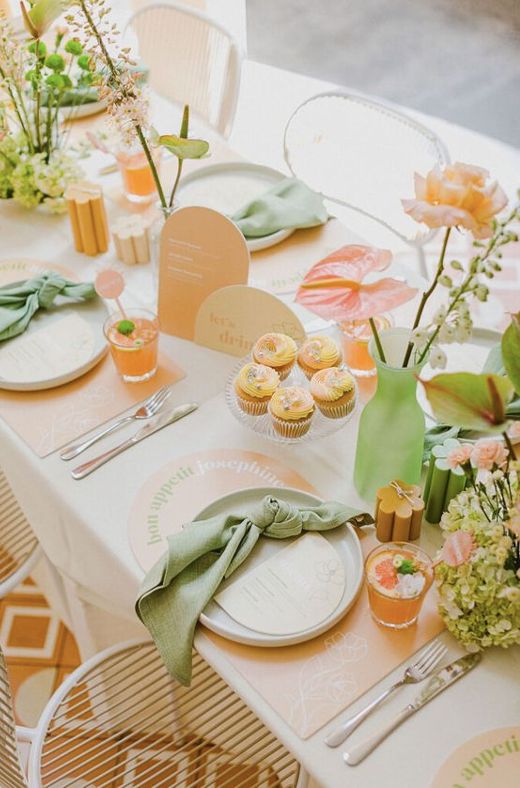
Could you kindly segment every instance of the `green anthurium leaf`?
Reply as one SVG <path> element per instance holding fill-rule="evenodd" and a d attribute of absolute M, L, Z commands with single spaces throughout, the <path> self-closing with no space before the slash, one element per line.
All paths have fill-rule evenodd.
<path fill-rule="evenodd" d="M 517 393 L 520 393 L 520 312 L 511 316 L 511 323 L 503 334 L 501 346 L 503 361 L 506 372 L 512 383 Z"/>
<path fill-rule="evenodd" d="M 505 370 L 502 357 L 501 343 L 498 343 L 491 348 L 482 367 L 482 372 L 487 373 L 491 373 L 501 375 L 505 375 Z"/>
<path fill-rule="evenodd" d="M 39 38 L 48 30 L 55 21 L 65 10 L 71 4 L 73 0 L 36 0 L 29 9 L 24 2 L 20 3 L 22 18 L 27 32 L 34 38 Z"/>
<path fill-rule="evenodd" d="M 164 147 L 180 159 L 199 159 L 206 155 L 209 149 L 209 143 L 203 140 L 195 139 L 185 139 L 176 135 L 163 135 L 159 137 L 159 144 Z"/>
<path fill-rule="evenodd" d="M 436 419 L 442 423 L 467 429 L 491 432 L 501 432 L 507 423 L 506 408 L 514 393 L 513 386 L 507 378 L 492 374 L 454 373 L 442 373 L 428 380 L 421 380 Z"/>

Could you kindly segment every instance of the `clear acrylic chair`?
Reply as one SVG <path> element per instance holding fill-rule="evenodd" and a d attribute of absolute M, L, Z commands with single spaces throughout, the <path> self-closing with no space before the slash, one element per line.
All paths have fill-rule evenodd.
<path fill-rule="evenodd" d="M 234 39 L 226 29 L 197 9 L 172 3 L 159 3 L 146 6 L 132 15 L 125 30 L 125 39 L 132 44 L 132 32 L 137 40 L 137 50 L 142 61 L 150 70 L 149 84 L 154 92 L 177 104 L 189 104 L 192 111 L 226 138 L 230 135 L 235 114 L 240 84 L 241 55 Z"/>
<path fill-rule="evenodd" d="M 214 788 L 304 788 L 308 778 L 291 755 L 201 657 L 194 654 L 192 687 L 184 689 L 170 678 L 152 642 L 131 641 L 108 649 L 87 661 L 66 678 L 47 704 L 35 729 L 15 727 L 5 665 L 0 652 L 0 785 L 12 788 L 52 786 L 56 788 L 123 788 Z M 28 776 L 24 775 L 17 754 L 17 738 L 31 743 Z"/>
<path fill-rule="evenodd" d="M 41 551 L 38 541 L 16 499 L 5 475 L 0 468 L 0 599 L 9 593 L 28 576 L 41 556 Z"/>
<path fill-rule="evenodd" d="M 284 156 L 292 174 L 332 202 L 356 211 L 376 221 L 416 249 L 423 274 L 427 274 L 422 247 L 434 234 L 424 229 L 404 213 L 400 200 L 414 194 L 413 178 L 414 172 L 425 173 L 437 164 L 443 166 L 449 162 L 449 154 L 444 144 L 434 132 L 391 106 L 355 94 L 327 92 L 312 97 L 300 105 L 291 115 L 284 132 Z"/>

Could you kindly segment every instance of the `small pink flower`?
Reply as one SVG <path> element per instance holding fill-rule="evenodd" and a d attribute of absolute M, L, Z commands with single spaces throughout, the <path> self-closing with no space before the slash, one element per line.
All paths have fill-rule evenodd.
<path fill-rule="evenodd" d="M 447 462 L 449 466 L 453 470 L 460 466 L 464 465 L 469 461 L 473 451 L 473 447 L 469 444 L 464 444 L 451 450 L 447 456 Z"/>
<path fill-rule="evenodd" d="M 448 535 L 446 539 L 440 554 L 440 559 L 445 563 L 452 567 L 456 567 L 468 561 L 475 547 L 472 535 L 468 532 L 464 531 L 457 531 Z"/>
<path fill-rule="evenodd" d="M 495 440 L 483 439 L 476 442 L 471 454 L 471 461 L 474 467 L 480 470 L 492 471 L 494 467 L 502 467 L 507 463 L 508 451 L 502 442 Z"/>

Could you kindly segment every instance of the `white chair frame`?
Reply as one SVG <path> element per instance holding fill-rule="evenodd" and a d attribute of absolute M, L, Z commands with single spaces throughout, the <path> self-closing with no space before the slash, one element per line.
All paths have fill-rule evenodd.
<path fill-rule="evenodd" d="M 115 709 L 123 704 L 123 714 L 134 713 L 134 707 L 125 708 L 126 703 L 132 704 L 134 693 L 140 690 L 139 680 L 135 685 L 127 685 L 123 694 L 119 690 L 119 672 L 124 664 L 124 670 L 128 670 L 128 664 L 125 664 L 125 652 L 130 652 L 130 658 L 135 657 L 139 666 L 139 655 L 134 654 L 134 650 L 142 648 L 147 649 L 147 656 L 141 658 L 149 663 L 143 667 L 150 670 L 153 677 L 144 690 L 146 703 L 151 702 L 154 694 L 156 702 L 163 702 L 166 695 L 166 705 L 161 708 L 162 719 L 171 713 L 170 721 L 175 723 L 179 722 L 186 706 L 195 701 L 193 708 L 197 709 L 197 725 L 201 717 L 207 717 L 205 725 L 225 736 L 234 728 L 233 736 L 237 735 L 237 724 L 239 733 L 249 729 L 249 737 L 253 731 L 257 762 L 264 765 L 263 757 L 276 754 L 276 767 L 273 763 L 273 770 L 282 769 L 282 773 L 289 769 L 293 774 L 298 765 L 279 741 L 275 739 L 213 671 L 209 665 L 198 658 L 198 685 L 194 676 L 194 695 L 190 696 L 191 688 L 179 701 L 179 696 L 174 694 L 175 684 L 172 679 L 170 686 L 167 675 L 163 670 L 163 676 L 157 680 L 153 665 L 149 660 L 160 660 L 152 642 L 136 639 L 109 648 L 87 660 L 65 679 L 46 705 L 36 728 L 32 729 L 15 726 L 10 693 L 3 664 L 3 657 L 0 650 L 0 729 L 2 736 L 0 740 L 0 754 L 8 754 L 0 759 L 0 784 L 9 788 L 43 788 L 41 772 L 42 758 L 45 758 L 45 747 L 48 733 L 51 729 L 61 707 L 61 714 L 58 714 L 57 731 L 66 726 L 67 717 L 63 717 L 64 703 L 71 703 L 70 711 L 79 706 L 77 714 L 82 715 L 81 707 L 84 702 L 69 696 L 85 678 L 104 663 L 114 658 L 108 667 L 117 669 L 108 677 L 101 678 L 94 686 L 84 690 L 89 700 L 101 696 L 96 704 L 105 710 L 100 714 L 106 719 L 96 727 L 90 722 L 89 732 L 94 735 L 86 740 L 96 742 L 96 731 L 111 731 L 114 724 L 116 730 L 120 723 L 113 723 L 122 713 L 113 714 Z M 16 754 L 17 740 L 26 742 L 30 744 L 27 780 L 22 781 L 21 770 Z M 85 778 L 88 774 L 89 752 L 97 749 L 98 745 L 94 744 L 86 753 L 80 751 L 80 755 L 75 755 L 67 765 L 79 758 L 82 766 L 86 766 Z M 147 729 L 144 724 L 151 719 L 155 722 L 153 706 L 151 715 L 147 704 L 139 713 L 139 720 L 143 725 L 141 732 L 145 733 Z M 308 788 L 308 775 L 300 767 L 295 788 Z M 215 716 L 214 712 L 219 713 L 219 702 L 214 700 L 224 691 L 226 694 L 220 702 L 228 717 L 222 722 L 218 718 L 213 722 Z M 172 788 L 170 781 L 153 771 L 156 788 Z M 78 777 L 69 777 L 65 780 L 59 774 L 51 778 L 53 784 L 56 779 L 61 780 L 60 784 L 73 786 Z M 133 777 L 128 776 L 128 767 L 116 778 L 123 779 L 126 786 L 134 786 Z M 223 783 L 230 788 L 249 788 L 242 778 L 237 785 L 228 778 Z M 137 778 L 136 786 L 142 785 L 142 779 L 148 780 L 152 776 L 146 763 L 146 774 Z M 188 730 L 183 732 L 179 723 L 179 745 L 184 746 Z M 111 770 L 107 766 L 108 772 L 95 777 L 96 784 L 105 785 L 105 777 Z M 246 760 L 255 754 L 255 748 L 248 746 L 243 754 Z M 193 787 L 204 788 L 204 784 L 198 776 Z M 110 701 L 106 703 L 108 684 L 112 693 Z M 121 744 L 127 736 L 117 739 L 114 733 L 114 740 Z M 162 727 L 152 735 L 161 737 Z M 155 745 L 148 744 L 143 751 L 153 749 Z M 253 716 L 254 724 L 246 722 L 248 717 Z M 216 709 L 209 703 L 210 699 L 217 703 Z M 271 736 L 266 746 L 265 735 Z M 239 718 L 244 718 L 243 729 Z M 60 733 L 57 736 L 59 752 Z M 51 754 L 51 762 L 57 758 Z M 94 674 L 98 680 L 101 674 Z M 111 775 L 109 782 L 115 777 Z M 159 753 L 160 747 L 154 752 Z"/>
<path fill-rule="evenodd" d="M 304 107 L 322 98 L 343 98 L 351 102 L 365 106 L 387 116 L 392 119 L 412 129 L 427 139 L 437 153 L 439 164 L 443 166 L 450 162 L 450 157 L 447 148 L 440 138 L 429 128 L 401 112 L 394 107 L 382 101 L 376 101 L 360 95 L 343 91 L 327 91 L 315 95 L 300 104 L 292 113 L 286 125 L 284 132 L 284 158 L 292 174 L 296 177 L 301 177 L 291 161 L 291 153 L 288 143 L 288 136 L 292 121 Z M 427 269 L 423 246 L 434 237 L 436 231 L 426 232 L 417 239 L 410 239 L 382 218 L 350 202 L 343 200 L 337 195 L 327 193 L 317 189 L 325 199 L 355 211 L 375 221 L 397 236 L 416 250 L 422 275 L 427 276 Z M 313 188 L 317 187 L 313 184 L 309 184 Z"/>
<path fill-rule="evenodd" d="M 7 573 L 2 572 L 2 561 L 7 562 L 0 555 L 0 600 L 12 591 L 27 578 L 43 554 L 41 548 L 14 495 L 10 489 L 9 483 L 2 471 L 0 469 L 0 548 L 4 548 L 11 557 L 16 566 Z M 19 551 L 29 552 L 24 558 L 17 562 L 17 555 Z M 8 494 L 4 494 L 6 490 L 10 490 Z"/>
<path fill-rule="evenodd" d="M 167 3 L 155 3 L 147 5 L 135 12 L 129 19 L 124 31 L 125 37 L 131 29 L 139 42 L 139 34 L 137 28 L 139 21 L 152 14 L 159 11 L 165 14 L 170 14 L 174 17 L 190 19 L 200 24 L 201 28 L 205 27 L 209 32 L 213 32 L 227 39 L 229 50 L 227 56 L 227 62 L 223 72 L 220 99 L 215 116 L 210 112 L 210 108 L 199 105 L 195 99 L 190 103 L 189 96 L 181 97 L 177 96 L 163 88 L 157 89 L 154 85 L 153 65 L 150 63 L 150 84 L 153 90 L 165 98 L 177 104 L 188 103 L 193 111 L 216 129 L 220 135 L 226 138 L 230 135 L 232 128 L 237 106 L 240 84 L 242 53 L 236 41 L 226 28 L 199 10 L 173 2 Z"/>

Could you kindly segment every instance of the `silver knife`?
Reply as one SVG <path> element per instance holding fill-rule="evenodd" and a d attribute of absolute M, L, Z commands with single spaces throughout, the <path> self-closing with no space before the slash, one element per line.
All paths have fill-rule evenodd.
<path fill-rule="evenodd" d="M 344 762 L 351 766 L 357 765 L 365 758 L 391 733 L 397 728 L 400 724 L 477 665 L 481 659 L 480 653 L 467 655 L 454 661 L 446 667 L 442 668 L 431 677 L 425 686 L 412 703 L 407 706 L 395 717 L 374 735 L 343 753 Z"/>
<path fill-rule="evenodd" d="M 177 407 L 168 413 L 162 415 L 150 422 L 135 433 L 132 437 L 108 451 L 89 461 L 73 469 L 71 473 L 72 477 L 77 480 L 82 479 L 107 462 L 127 449 L 192 412 L 198 408 L 198 403 L 188 403 Z"/>

